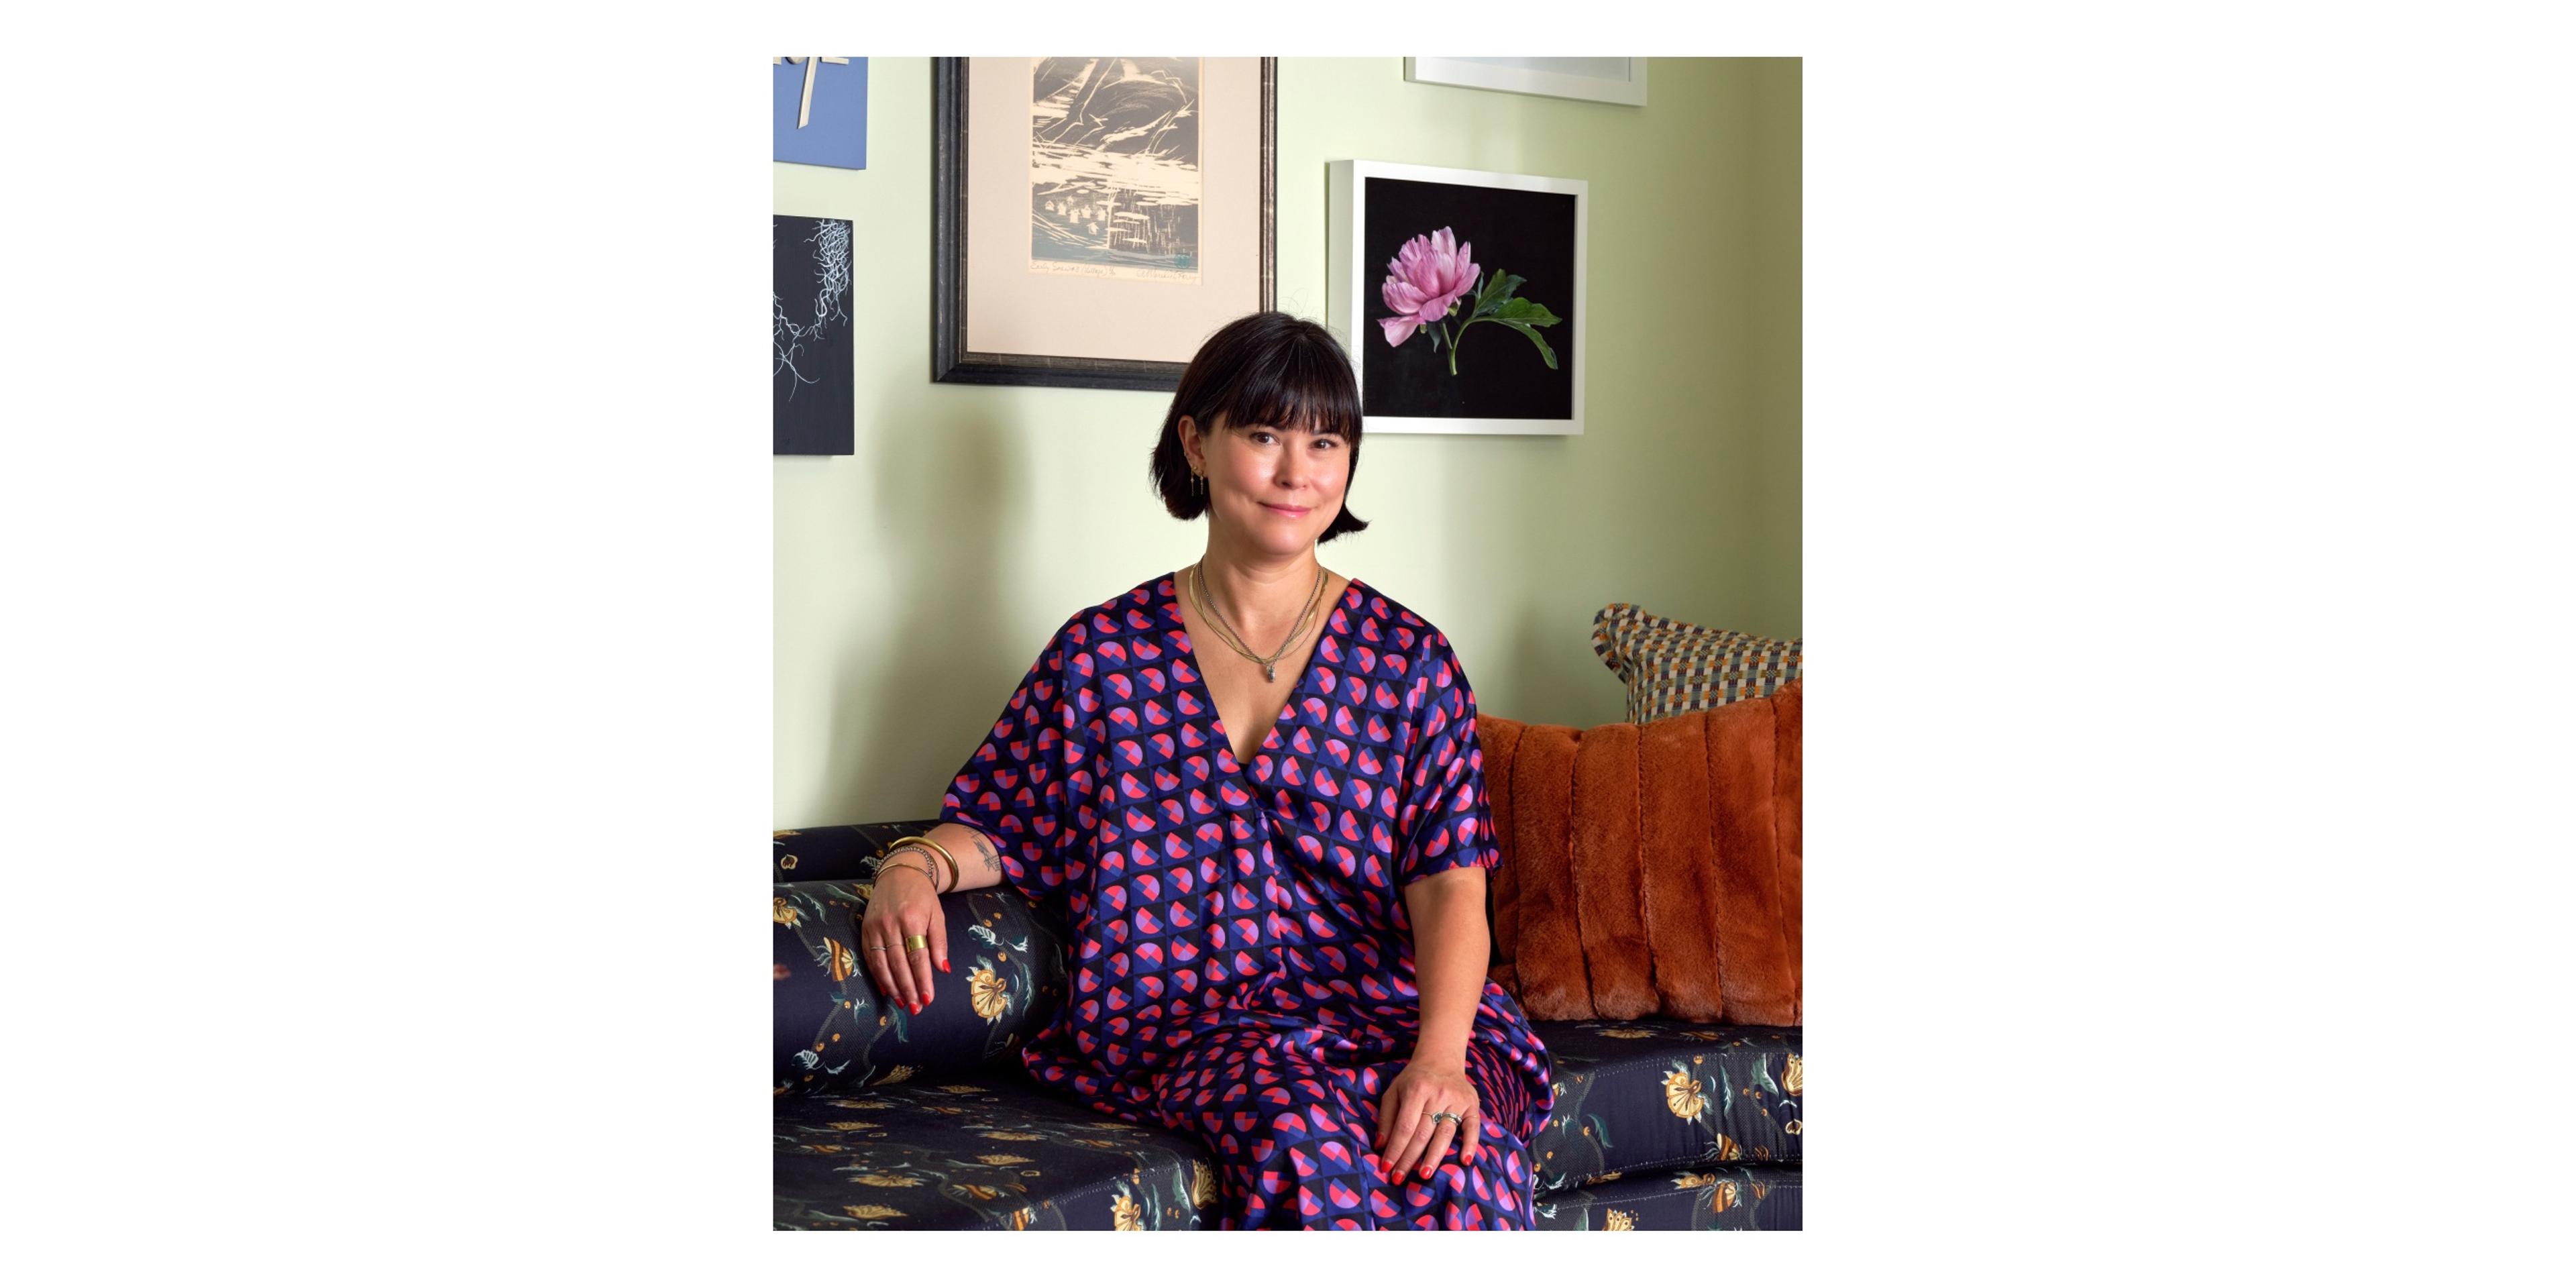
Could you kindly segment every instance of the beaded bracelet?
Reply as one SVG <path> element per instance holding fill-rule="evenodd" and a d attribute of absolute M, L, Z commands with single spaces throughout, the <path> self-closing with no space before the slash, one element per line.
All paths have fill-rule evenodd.
<path fill-rule="evenodd" d="M 960 877 L 959 867 L 953 857 L 944 846 L 924 834 L 899 838 L 890 849 L 910 845 L 925 847 L 947 863 L 949 878 L 948 891 L 952 892 L 957 888 Z"/>

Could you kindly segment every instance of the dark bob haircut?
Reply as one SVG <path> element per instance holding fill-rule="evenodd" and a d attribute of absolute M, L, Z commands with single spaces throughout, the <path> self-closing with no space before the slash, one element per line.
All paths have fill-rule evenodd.
<path fill-rule="evenodd" d="M 1321 542 L 1368 528 L 1347 506 L 1349 482 L 1356 479 L 1361 441 L 1360 399 L 1354 371 L 1343 349 L 1322 325 L 1268 310 L 1232 321 L 1209 338 L 1187 365 L 1168 410 L 1148 473 L 1168 512 L 1184 521 L 1200 517 L 1206 510 L 1205 495 L 1193 491 L 1191 472 L 1178 434 L 1181 417 L 1190 416 L 1204 433 L 1215 431 L 1220 416 L 1228 429 L 1257 426 L 1335 434 L 1345 439 L 1349 452 L 1343 509 L 1317 540 Z"/>

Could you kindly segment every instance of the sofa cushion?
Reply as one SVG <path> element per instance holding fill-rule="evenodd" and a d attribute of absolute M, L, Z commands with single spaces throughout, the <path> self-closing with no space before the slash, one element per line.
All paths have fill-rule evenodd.
<path fill-rule="evenodd" d="M 1735 1164 L 1700 1170 L 1685 1170 L 1602 1180 L 1584 1187 L 1549 1194 L 1533 1204 L 1538 1230 L 1797 1230 L 1803 1228 L 1801 1172 L 1797 1165 Z"/>
<path fill-rule="evenodd" d="M 1191 1139 L 1118 1121 L 1046 1095 L 1014 1067 L 976 1075 L 882 1081 L 854 1095 L 780 1096 L 774 1100 L 773 1224 L 779 1229 L 1198 1229 L 1217 1192 L 1215 1160 Z"/>
<path fill-rule="evenodd" d="M 785 1093 L 839 1092 L 893 1076 L 900 1070 L 927 1072 L 970 1070 L 999 1061 L 1018 1071 L 1018 1048 L 1043 1027 L 1064 996 L 1063 936 L 1024 899 L 1004 888 L 973 890 L 942 897 L 951 970 L 935 977 L 932 1002 L 918 1015 L 885 1003 L 861 960 L 856 929 L 874 884 L 858 880 L 782 882 L 773 886 L 773 1087 Z"/>
<path fill-rule="evenodd" d="M 1554 1104 L 1547 1122 L 1529 1143 L 1541 1195 L 1613 1176 L 1733 1162 L 1763 1163 L 1799 1161 L 1803 1078 L 1800 1030 L 1783 1028 L 1712 1027 L 1662 1020 L 1624 1022 L 1539 1022 L 1533 1025 L 1552 1056 Z"/>
<path fill-rule="evenodd" d="M 1802 683 L 1793 682 L 1774 695 L 1648 724 L 1618 723 L 1583 729 L 1481 717 L 1478 726 L 1495 835 L 1505 858 L 1490 879 L 1495 981 L 1514 993 L 1533 1020 L 1624 1019 L 1654 1014 L 1706 1023 L 1799 1024 L 1801 875 L 1800 840 Z"/>
<path fill-rule="evenodd" d="M 1596 652 L 1627 688 L 1627 722 L 1642 723 L 1769 694 L 1801 675 L 1801 643 L 1696 625 L 1652 614 L 1634 605 L 1614 602 L 1596 613 L 1591 637 Z"/>

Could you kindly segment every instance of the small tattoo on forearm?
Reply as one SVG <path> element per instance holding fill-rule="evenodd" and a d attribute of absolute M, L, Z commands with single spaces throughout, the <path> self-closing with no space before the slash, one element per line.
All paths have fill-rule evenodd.
<path fill-rule="evenodd" d="M 1002 871 L 997 852 L 986 838 L 979 834 L 972 839 L 975 846 L 982 852 L 985 865 L 988 871 L 996 873 Z"/>

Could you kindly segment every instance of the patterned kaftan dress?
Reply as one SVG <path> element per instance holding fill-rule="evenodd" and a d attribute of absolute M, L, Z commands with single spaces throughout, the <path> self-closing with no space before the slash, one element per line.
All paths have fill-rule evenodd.
<path fill-rule="evenodd" d="M 1461 1166 L 1454 1141 L 1431 1177 L 1387 1177 L 1371 1147 L 1381 1091 L 1408 1060 L 1420 1019 L 1412 936 L 1401 887 L 1442 870 L 1497 862 L 1474 724 L 1476 702 L 1445 635 L 1355 578 L 1330 609 L 1304 674 L 1249 766 L 1238 763 L 1195 663 L 1171 574 L 1072 616 L 1049 642 L 946 794 L 940 816 L 993 838 L 1012 886 L 1065 917 L 1072 947 L 1065 1007 L 1022 1051 L 1033 1077 L 1106 1114 L 1199 1137 L 1219 1158 L 1224 1228 L 1527 1228 L 1534 1177 L 1523 1153 L 1552 1104 L 1549 1059 L 1515 1001 L 1489 980 L 1477 1009 L 1465 1063 L 1485 1121 L 1475 1165 Z"/>

